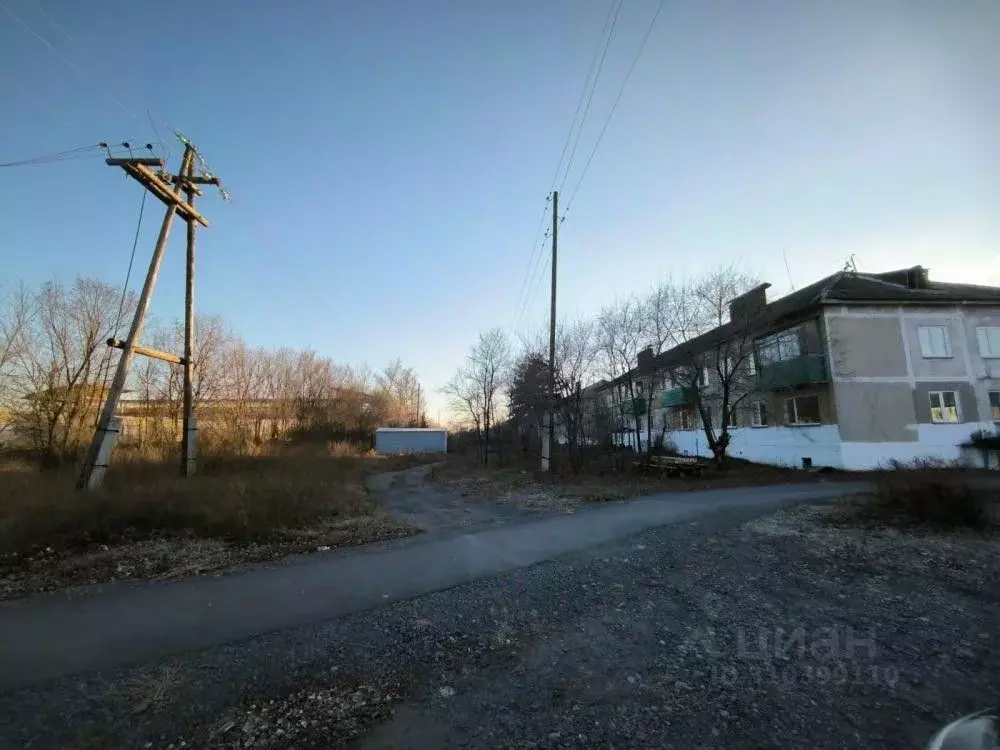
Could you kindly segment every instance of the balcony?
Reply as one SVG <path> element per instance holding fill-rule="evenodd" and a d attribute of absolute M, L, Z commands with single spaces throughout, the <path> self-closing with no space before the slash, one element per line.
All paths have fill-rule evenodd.
<path fill-rule="evenodd" d="M 760 364 L 759 369 L 758 383 L 761 388 L 768 389 L 775 389 L 788 388 L 808 384 L 828 382 L 829 378 L 826 360 L 824 355 L 801 355 L 790 359 Z"/>
<path fill-rule="evenodd" d="M 687 404 L 691 402 L 691 396 L 690 389 L 680 388 L 663 389 L 660 394 L 660 406 L 664 407 L 679 406 Z"/>

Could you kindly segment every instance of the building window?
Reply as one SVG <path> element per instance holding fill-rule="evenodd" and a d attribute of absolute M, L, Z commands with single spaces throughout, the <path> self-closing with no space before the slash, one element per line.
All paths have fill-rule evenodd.
<path fill-rule="evenodd" d="M 751 404 L 751 425 L 754 427 L 764 427 L 768 426 L 768 413 L 766 403 L 758 401 Z"/>
<path fill-rule="evenodd" d="M 931 421 L 934 423 L 956 423 L 960 421 L 957 403 L 956 392 L 952 391 L 929 392 L 930 410 Z"/>
<path fill-rule="evenodd" d="M 818 395 L 809 395 L 785 399 L 786 413 L 786 419 L 788 424 L 797 425 L 816 424 L 820 423 L 820 416 L 819 399 Z"/>
<path fill-rule="evenodd" d="M 758 346 L 758 356 L 762 364 L 792 359 L 800 356 L 801 350 L 797 328 L 779 333 L 761 340 Z"/>
<path fill-rule="evenodd" d="M 685 430 L 690 429 L 691 425 L 690 412 L 686 409 L 680 409 L 678 414 L 680 429 Z"/>
<path fill-rule="evenodd" d="M 709 384 L 710 376 L 710 369 L 708 365 L 704 365 L 701 371 L 700 376 L 700 385 L 704 387 Z"/>
<path fill-rule="evenodd" d="M 752 376 L 756 375 L 757 371 L 756 363 L 754 353 L 751 349 L 747 356 L 747 370 L 749 375 Z"/>
<path fill-rule="evenodd" d="M 944 326 L 919 326 L 918 331 L 921 353 L 924 358 L 947 358 L 952 356 L 948 328 Z"/>
<path fill-rule="evenodd" d="M 1000 421 L 1000 391 L 989 391 L 988 394 L 990 408 L 991 418 L 994 421 Z"/>
<path fill-rule="evenodd" d="M 1000 326 L 976 327 L 977 338 L 980 356 L 984 358 L 1000 358 Z"/>
<path fill-rule="evenodd" d="M 730 428 L 735 428 L 739 427 L 739 423 L 738 418 L 737 409 L 734 405 L 728 409 L 727 419 L 725 427 Z"/>

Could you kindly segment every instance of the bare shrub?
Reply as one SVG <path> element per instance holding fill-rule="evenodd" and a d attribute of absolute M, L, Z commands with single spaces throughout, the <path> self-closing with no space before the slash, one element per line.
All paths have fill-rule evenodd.
<path fill-rule="evenodd" d="M 69 471 L 45 472 L 27 469 L 13 461 L 0 474 L 0 568 L 11 566 L 20 558 L 53 548 L 52 555 L 78 551 L 102 544 L 112 545 L 148 539 L 176 537 L 217 539 L 235 542 L 288 542 L 329 525 L 364 516 L 385 516 L 363 488 L 367 473 L 400 469 L 422 462 L 420 457 L 378 457 L 357 454 L 331 455 L 324 446 L 292 446 L 253 456 L 213 455 L 204 458 L 202 475 L 186 479 L 179 477 L 177 462 L 157 463 L 142 461 L 120 464 L 101 492 L 83 495 L 76 492 Z"/>
<path fill-rule="evenodd" d="M 921 524 L 945 528 L 985 528 L 991 524 L 990 508 L 996 499 L 997 492 L 979 485 L 946 462 L 919 460 L 909 464 L 892 462 L 889 470 L 874 474 L 873 482 L 875 488 L 872 501 L 866 507 L 867 513 L 876 518 L 893 523 Z"/>

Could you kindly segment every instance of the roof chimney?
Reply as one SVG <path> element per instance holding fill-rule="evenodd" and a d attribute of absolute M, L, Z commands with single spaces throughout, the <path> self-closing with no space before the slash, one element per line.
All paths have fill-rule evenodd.
<path fill-rule="evenodd" d="M 886 282 L 906 287 L 910 289 L 924 289 L 928 288 L 929 280 L 929 274 L 928 269 L 918 265 L 912 267 L 873 275 L 874 277 Z"/>
<path fill-rule="evenodd" d="M 764 283 L 733 299 L 729 304 L 730 322 L 750 320 L 767 306 L 766 290 L 772 285 Z"/>
<path fill-rule="evenodd" d="M 637 354 L 637 366 L 640 372 L 649 372 L 652 368 L 654 355 L 652 346 L 648 346 Z"/>

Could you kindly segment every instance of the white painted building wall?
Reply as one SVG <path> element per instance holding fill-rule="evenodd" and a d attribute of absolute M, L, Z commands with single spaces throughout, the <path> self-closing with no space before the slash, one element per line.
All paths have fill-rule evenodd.
<path fill-rule="evenodd" d="M 977 430 L 991 431 L 994 427 L 993 422 L 969 422 L 952 424 L 915 424 L 919 439 L 914 442 L 843 442 L 841 448 L 845 468 L 864 470 L 886 467 L 893 461 L 907 464 L 919 460 L 928 460 L 954 462 L 959 461 L 975 466 L 983 464 L 979 452 L 964 449 L 960 446 L 968 440 L 970 435 Z"/>
<path fill-rule="evenodd" d="M 754 462 L 781 466 L 802 467 L 802 458 L 811 458 L 813 467 L 826 466 L 836 468 L 843 468 L 839 430 L 836 425 L 804 425 L 802 426 L 740 427 L 730 429 L 731 440 L 728 450 L 728 455 Z M 699 429 L 667 432 L 668 438 L 681 454 L 694 456 L 711 457 L 704 431 Z"/>

